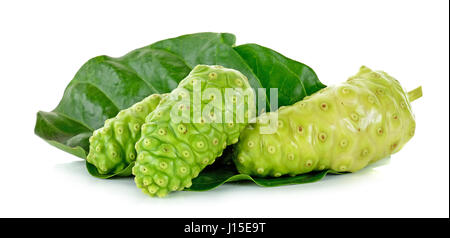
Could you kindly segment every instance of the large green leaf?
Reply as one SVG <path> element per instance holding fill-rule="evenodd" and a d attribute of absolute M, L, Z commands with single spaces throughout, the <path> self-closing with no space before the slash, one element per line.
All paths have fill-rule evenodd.
<path fill-rule="evenodd" d="M 325 87 L 318 79 L 318 77 L 312 69 L 304 64 L 290 59 L 268 48 L 255 44 L 244 44 L 234 48 L 245 61 L 260 80 L 266 89 L 273 88 L 278 88 L 278 105 L 281 106 L 290 105 L 319 90 Z M 270 91 L 266 91 L 267 95 L 270 95 Z"/>
<path fill-rule="evenodd" d="M 127 108 L 151 94 L 162 92 L 168 92 L 177 87 L 178 82 L 190 72 L 190 68 L 185 64 L 183 59 L 178 56 L 166 51 L 144 47 L 119 58 L 114 58 L 106 56 L 98 56 L 85 63 L 76 74 L 74 78 L 67 87 L 60 103 L 52 112 L 38 112 L 35 130 L 36 134 L 58 148 L 83 158 L 88 154 L 89 146 L 88 140 L 93 131 L 101 127 L 106 119 L 113 117 L 121 110 Z"/>
<path fill-rule="evenodd" d="M 308 173 L 295 176 L 287 176 L 276 178 L 263 178 L 255 177 L 245 174 L 239 174 L 232 166 L 229 167 L 221 167 L 213 169 L 206 169 L 202 172 L 200 176 L 194 179 L 191 187 L 184 190 L 193 191 L 205 191 L 213 189 L 225 183 L 230 182 L 246 181 L 250 181 L 260 186 L 267 187 L 271 187 L 284 185 L 297 184 L 309 183 L 317 181 L 321 179 L 327 175 L 331 170 L 326 170 Z"/>
<path fill-rule="evenodd" d="M 63 97 L 56 108 L 50 112 L 39 111 L 36 119 L 35 133 L 52 145 L 78 157 L 85 158 L 89 151 L 89 144 L 88 140 L 93 131 L 101 127 L 106 119 L 113 117 L 121 110 L 127 108 L 151 94 L 158 93 L 166 93 L 177 87 L 178 82 L 184 78 L 196 64 L 220 65 L 238 70 L 247 76 L 251 85 L 254 89 L 263 88 L 278 88 L 278 106 L 289 105 L 316 91 L 325 86 L 320 82 L 312 69 L 303 64 L 287 58 L 273 50 L 254 44 L 235 46 L 235 36 L 228 33 L 211 33 L 207 32 L 187 35 L 160 41 L 145 47 L 133 51 L 119 58 L 115 58 L 103 55 L 91 59 L 82 66 L 65 90 Z M 204 190 L 209 186 L 195 182 L 210 179 L 216 176 L 227 177 L 224 181 L 234 181 L 238 179 L 249 179 L 244 176 L 237 176 L 232 166 L 217 166 L 200 174 L 199 178 L 194 181 L 193 189 Z M 217 160 L 229 161 L 230 153 L 224 153 L 224 158 Z M 252 179 L 257 183 L 265 184 L 262 179 Z M 94 173 L 90 173 L 95 176 L 105 178 Z M 215 169 L 221 169 L 215 172 L 210 172 Z M 93 170 L 88 166 L 89 171 Z"/>
<path fill-rule="evenodd" d="M 192 181 L 192 186 L 184 190 L 195 191 L 205 191 L 213 189 L 225 183 L 231 182 L 248 181 L 252 182 L 260 186 L 267 187 L 271 187 L 285 185 L 309 183 L 317 181 L 321 179 L 330 173 L 333 174 L 340 174 L 331 170 L 316 171 L 295 176 L 286 176 L 275 178 L 262 178 L 239 173 L 230 158 L 234 155 L 233 151 L 233 147 L 228 147 L 223 156 L 217 159 L 215 163 L 209 166 L 199 174 L 199 176 Z"/>

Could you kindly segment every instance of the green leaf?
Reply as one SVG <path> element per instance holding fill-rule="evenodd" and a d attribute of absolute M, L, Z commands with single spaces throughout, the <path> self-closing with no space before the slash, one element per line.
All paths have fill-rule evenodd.
<path fill-rule="evenodd" d="M 81 158 L 85 158 L 89 151 L 89 138 L 94 130 L 101 127 L 106 119 L 114 117 L 119 111 L 128 107 L 148 96 L 155 93 L 166 93 L 176 88 L 178 84 L 197 64 L 220 65 L 238 70 L 248 77 L 250 85 L 255 89 L 262 88 L 278 88 L 278 106 L 289 105 L 316 91 L 325 86 L 320 82 L 312 69 L 305 65 L 290 59 L 270 49 L 254 44 L 235 46 L 235 35 L 227 33 L 213 33 L 208 32 L 180 36 L 160 41 L 145 47 L 133 51 L 119 58 L 110 57 L 104 55 L 92 58 L 81 67 L 67 87 L 61 100 L 56 108 L 50 112 L 38 111 L 34 133 L 52 145 Z M 216 181 L 217 186 L 225 182 L 241 180 L 251 180 L 261 185 L 292 183 L 292 178 L 279 178 L 274 180 L 257 178 L 252 178 L 246 175 L 238 175 L 229 164 L 230 153 L 228 149 L 220 160 L 228 162 L 212 168 L 218 171 L 212 172 L 205 171 L 195 180 L 191 190 L 202 190 L 214 188 L 210 183 L 205 184 L 202 180 Z M 94 176 L 101 178 L 107 177 L 99 175 L 87 162 L 87 169 Z M 269 97 L 267 97 L 267 107 L 269 107 Z M 307 181 L 306 177 L 297 181 Z M 314 178 L 321 177 L 315 174 Z"/>
<path fill-rule="evenodd" d="M 270 95 L 269 88 L 278 88 L 278 105 L 281 106 L 290 105 L 319 90 L 325 87 L 318 79 L 318 78 L 314 71 L 309 67 L 299 62 L 290 59 L 271 49 L 255 44 L 244 44 L 234 48 L 246 62 L 259 79 L 264 88 L 266 88 L 266 94 Z"/>
<path fill-rule="evenodd" d="M 114 58 L 106 56 L 98 56 L 85 63 L 76 74 L 73 80 L 69 83 L 59 104 L 52 112 L 38 112 L 35 128 L 35 134 L 55 146 L 79 157 L 85 158 L 89 151 L 89 144 L 88 140 L 93 131 L 103 126 L 105 120 L 114 116 L 121 110 L 127 108 L 151 94 L 162 92 L 168 92 L 177 87 L 179 81 L 189 73 L 190 69 L 180 57 L 164 50 L 153 49 L 148 46 L 143 48 L 135 50 L 120 58 Z"/>
<path fill-rule="evenodd" d="M 62 150 L 84 159 L 86 158 L 89 145 L 88 139 L 92 133 L 92 130 L 78 122 L 71 119 L 63 114 L 55 112 L 47 112 L 39 111 L 37 114 L 37 119 L 35 129 L 35 133 L 52 145 Z"/>
<path fill-rule="evenodd" d="M 205 191 L 213 189 L 225 183 L 230 182 L 246 181 L 250 181 L 260 186 L 267 187 L 281 186 L 282 185 L 299 184 L 315 182 L 323 178 L 330 172 L 329 170 L 319 171 L 299 175 L 291 177 L 292 176 L 285 176 L 277 178 L 261 178 L 252 176 L 245 174 L 240 174 L 235 170 L 234 166 L 227 166 L 225 167 L 215 167 L 206 169 L 196 178 L 192 182 L 192 186 L 184 190 L 191 191 Z"/>
<path fill-rule="evenodd" d="M 118 176 L 118 177 L 130 175 L 133 167 L 134 167 L 135 163 L 135 162 L 130 163 L 126 168 L 119 172 L 112 174 L 100 174 L 95 166 L 86 161 L 86 167 L 89 173 L 93 176 L 99 178 L 106 179 Z"/>
<path fill-rule="evenodd" d="M 202 171 L 197 178 L 193 179 L 191 187 L 184 190 L 191 191 L 205 191 L 213 189 L 225 183 L 231 182 L 250 181 L 260 186 L 266 187 L 270 187 L 286 185 L 310 183 L 318 181 L 325 177 L 328 174 L 344 174 L 342 173 L 331 170 L 315 171 L 308 173 L 295 176 L 284 176 L 276 178 L 262 178 L 245 174 L 240 174 L 235 167 L 232 161 L 232 157 L 235 155 L 233 146 L 228 146 L 224 152 L 222 157 L 217 159 L 215 163 L 209 166 Z"/>

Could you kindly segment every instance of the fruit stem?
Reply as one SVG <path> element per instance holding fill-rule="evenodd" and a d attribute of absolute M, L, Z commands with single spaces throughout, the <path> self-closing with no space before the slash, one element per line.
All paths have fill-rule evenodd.
<path fill-rule="evenodd" d="M 423 93 L 422 95 L 422 87 L 420 86 L 415 89 L 409 92 L 408 93 L 408 97 L 410 101 L 411 102 L 412 102 L 417 99 L 421 97 L 422 97 Z"/>

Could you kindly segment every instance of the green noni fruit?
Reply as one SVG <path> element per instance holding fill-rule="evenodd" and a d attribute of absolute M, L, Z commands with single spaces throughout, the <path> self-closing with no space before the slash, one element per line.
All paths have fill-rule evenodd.
<path fill-rule="evenodd" d="M 245 128 L 252 114 L 250 109 L 254 106 L 254 93 L 245 76 L 238 71 L 220 66 L 197 65 L 186 78 L 181 81 L 176 89 L 171 92 L 147 118 L 142 128 L 142 134 L 140 139 L 136 144 L 136 150 L 138 154 L 137 160 L 132 172 L 135 176 L 136 185 L 145 193 L 151 196 L 163 197 L 172 191 L 181 190 L 191 186 L 193 180 L 208 165 L 212 164 L 222 153 L 226 146 L 237 142 L 241 131 Z"/>
<path fill-rule="evenodd" d="M 98 169 L 98 173 L 103 175 L 120 173 L 131 163 L 135 161 L 136 157 L 135 144 L 140 137 L 141 133 L 141 127 L 145 120 L 145 117 L 156 108 L 160 101 L 165 96 L 157 94 L 153 94 L 130 107 L 119 112 L 116 117 L 106 120 L 104 126 L 94 131 L 92 136 L 89 139 L 90 144 L 89 153 L 87 157 L 87 161 Z M 132 174 L 121 174 L 121 176 L 128 176 Z"/>
<path fill-rule="evenodd" d="M 357 74 L 340 85 L 330 86 L 319 91 L 290 106 L 282 107 L 276 112 L 267 113 L 260 117 L 255 124 L 250 124 L 241 134 L 233 160 L 239 172 L 262 177 L 270 176 L 277 177 L 284 175 L 294 176 L 300 174 L 329 169 L 340 172 L 355 172 L 369 164 L 399 151 L 414 135 L 416 126 L 414 116 L 411 110 L 410 102 L 422 96 L 421 86 L 407 94 L 397 80 L 382 71 L 373 71 L 363 65 Z M 276 121 L 276 129 L 274 134 L 261 134 L 261 128 L 266 126 L 272 121 Z"/>

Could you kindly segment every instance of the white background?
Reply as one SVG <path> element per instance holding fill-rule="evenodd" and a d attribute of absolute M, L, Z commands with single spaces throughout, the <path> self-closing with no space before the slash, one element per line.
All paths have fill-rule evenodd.
<path fill-rule="evenodd" d="M 1 1 L 0 6 L 0 170 L 0 217 L 449 217 L 449 2 L 444 0 L 426 1 L 229 1 L 166 1 L 145 1 L 76 1 Z M 238 185 L 228 184 L 207 192 L 176 192 L 163 199 L 148 197 L 136 188 L 132 179 L 101 180 L 90 176 L 84 167 L 83 161 L 48 144 L 33 133 L 37 110 L 51 111 L 61 99 L 64 89 L 81 65 L 90 58 L 102 54 L 120 56 L 132 50 L 166 38 L 204 31 L 236 33 L 237 44 L 258 43 L 311 66 L 316 72 L 322 82 L 328 85 L 342 82 L 355 73 L 362 64 L 388 72 L 410 90 L 422 84 L 424 97 L 412 103 L 417 121 L 416 135 L 399 153 L 357 173 L 340 176 L 328 176 L 317 183 L 269 188 L 263 188 L 252 184 Z"/>

